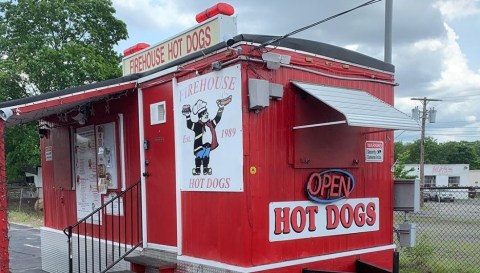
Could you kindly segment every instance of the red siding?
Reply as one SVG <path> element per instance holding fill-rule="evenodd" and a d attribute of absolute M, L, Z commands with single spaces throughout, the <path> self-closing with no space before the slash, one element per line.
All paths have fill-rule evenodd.
<path fill-rule="evenodd" d="M 289 68 L 282 68 L 276 71 L 267 70 L 262 63 L 242 62 L 242 94 L 244 165 L 244 193 L 182 192 L 182 219 L 183 255 L 247 267 L 378 246 L 391 245 L 393 240 L 392 197 L 393 181 L 390 167 L 393 162 L 393 132 L 379 132 L 375 129 L 353 128 L 345 126 L 325 127 L 298 132 L 292 129 L 297 123 L 329 121 L 340 116 L 333 111 L 311 98 L 305 104 L 301 103 L 305 94 L 291 85 L 290 80 L 303 81 L 341 87 L 364 90 L 389 103 L 393 103 L 393 86 L 387 84 L 334 78 Z M 351 198 L 378 197 L 380 201 L 380 231 L 373 232 L 276 242 L 269 242 L 269 202 L 306 201 L 305 182 L 310 174 L 332 167 L 339 167 L 351 173 L 356 178 L 356 187 Z M 155 227 L 159 227 L 157 238 L 161 244 L 176 245 L 176 231 L 174 227 L 175 181 L 175 157 L 173 135 L 173 121 L 163 125 L 153 126 L 145 131 L 146 138 L 150 138 L 151 147 L 163 152 L 162 157 L 146 152 L 147 159 L 157 160 L 162 169 L 149 170 L 153 175 L 146 180 L 167 184 L 157 187 L 150 187 L 149 195 L 159 199 L 146 210 L 158 210 L 162 217 L 149 216 L 149 232 L 155 233 Z M 88 122 L 98 122 L 115 119 L 118 112 L 124 113 L 126 149 L 127 185 L 136 182 L 140 176 L 138 121 L 138 108 L 135 94 L 111 101 L 108 106 L 103 102 L 95 104 L 95 117 Z M 45 162 L 44 153 L 45 145 L 56 145 L 51 138 L 42 140 L 42 163 L 44 171 L 45 225 L 52 228 L 61 229 L 76 221 L 75 191 L 56 187 L 52 163 Z M 305 62 L 305 55 L 289 52 L 292 57 L 291 64 L 337 76 L 371 78 L 393 81 L 392 75 L 309 56 L 314 62 Z M 285 86 L 282 100 L 271 100 L 269 107 L 259 111 L 249 111 L 248 106 L 248 78 L 260 78 Z M 338 270 L 353 270 L 354 259 L 359 258 L 390 268 L 392 251 L 313 263 L 311 268 Z M 173 117 L 171 90 L 172 86 L 170 80 L 157 79 L 145 84 L 144 94 L 153 93 L 162 94 L 167 102 L 167 118 Z M 385 142 L 384 163 L 365 163 L 364 146 L 366 140 L 379 140 Z M 205 74 L 215 58 L 226 58 L 223 54 L 192 63 L 177 75 L 179 82 L 196 75 L 192 72 L 198 69 Z M 304 265 L 285 269 L 277 269 L 270 272 L 299 272 Z M 304 157 L 312 160 L 312 164 L 303 166 L 300 161 Z M 325 156 L 325 150 L 337 154 Z M 250 167 L 256 167 L 256 173 L 250 173 Z M 354 159 L 358 160 L 358 164 L 351 164 Z M 316 147 L 316 141 L 323 144 Z M 247 47 L 243 52 L 251 52 Z M 343 133 L 343 138 L 336 137 Z"/>
<path fill-rule="evenodd" d="M 344 126 L 320 128 L 298 133 L 291 128 L 299 123 L 315 120 L 305 120 L 305 116 L 296 113 L 313 114 L 312 109 L 317 109 L 315 118 L 317 122 L 339 120 L 339 115 L 319 102 L 310 101 L 311 109 L 306 109 L 298 102 L 305 95 L 290 84 L 291 80 L 303 81 L 366 91 L 389 103 L 393 103 L 393 86 L 387 84 L 336 79 L 298 70 L 285 68 L 276 71 L 266 70 L 261 64 L 243 63 L 243 87 L 244 193 L 182 192 L 183 226 L 183 253 L 188 256 L 208 259 L 241 266 L 252 266 L 322 255 L 358 249 L 392 244 L 392 178 L 390 167 L 393 161 L 393 132 L 373 132 L 379 130 Z M 332 167 L 340 167 L 354 175 L 357 184 L 351 198 L 376 197 L 380 198 L 380 231 L 374 232 L 276 242 L 269 242 L 269 202 L 307 201 L 304 188 L 309 174 Z M 248 110 L 248 78 L 261 78 L 284 86 L 284 95 L 281 101 L 270 100 L 270 106 L 257 112 Z M 318 65 L 306 63 L 302 55 L 294 55 L 291 63 L 306 65 L 310 68 L 338 76 L 354 77 L 373 76 L 393 82 L 393 75 L 351 66 L 346 67 L 331 61 L 327 68 L 325 60 L 313 58 Z M 379 140 L 385 143 L 385 159 L 383 163 L 365 163 L 364 146 L 366 140 Z M 318 264 L 336 270 L 352 270 L 355 257 L 341 259 L 346 263 L 324 262 Z M 377 258 L 385 268 L 391 267 L 391 251 L 383 251 Z M 295 168 L 303 153 L 311 158 L 316 164 Z M 336 153 L 327 157 L 323 154 L 327 148 Z M 315 141 L 327 143 L 314 149 Z M 250 174 L 249 167 L 256 167 L 257 173 Z M 338 133 L 345 134 L 343 139 L 338 137 Z M 358 165 L 352 164 L 354 158 L 358 161 Z M 364 259 L 376 260 L 370 255 Z M 289 270 L 273 272 L 294 272 Z M 333 157 L 335 161 L 328 161 Z"/>
<path fill-rule="evenodd" d="M 5 144 L 4 140 L 5 124 L 3 120 L 0 120 L 0 179 L 0 272 L 5 273 L 9 272 L 9 251 L 8 232 L 7 209 L 7 185 L 6 176 L 5 153 Z"/>
<path fill-rule="evenodd" d="M 49 121 L 48 125 L 59 128 L 51 130 L 49 136 L 41 140 L 43 188 L 44 192 L 44 226 L 60 230 L 77 222 L 76 211 L 76 192 L 66 185 L 71 185 L 71 161 L 68 154 L 64 151 L 70 147 L 70 140 L 67 136 L 68 130 L 70 124 L 64 124 L 58 121 L 57 117 L 52 116 Z M 115 100 L 111 100 L 108 104 L 104 102 L 100 102 L 93 104 L 94 116 L 90 117 L 86 125 L 95 124 L 112 121 L 117 121 L 119 112 L 124 114 L 124 126 L 126 177 L 127 186 L 132 184 L 140 180 L 139 159 L 138 113 L 137 94 L 129 93 L 128 95 Z M 45 146 L 52 146 L 54 161 L 45 161 Z M 119 139 L 117 134 L 117 143 L 120 144 Z M 112 218 L 108 215 L 105 220 Z M 120 172 L 117 177 L 120 179 Z"/>

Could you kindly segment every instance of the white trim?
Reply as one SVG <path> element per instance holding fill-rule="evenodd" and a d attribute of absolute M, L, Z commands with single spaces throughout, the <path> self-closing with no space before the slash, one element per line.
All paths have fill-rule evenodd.
<path fill-rule="evenodd" d="M 77 191 L 76 190 L 76 185 L 75 180 L 76 182 L 75 171 L 75 153 L 73 152 L 71 152 L 70 160 L 71 168 L 71 190 Z M 71 151 L 74 151 L 75 143 L 75 129 L 71 126 L 69 126 L 70 147 Z M 77 203 L 74 205 L 77 206 Z"/>
<path fill-rule="evenodd" d="M 117 84 L 91 89 L 86 90 L 68 94 L 61 96 L 49 98 L 43 100 L 37 101 L 32 102 L 19 105 L 8 106 L 10 107 L 8 108 L 15 109 L 16 109 L 33 105 L 35 105 L 51 101 L 60 100 L 66 98 L 89 93 L 94 92 L 101 90 L 119 86 L 126 85 L 137 82 L 137 80 L 132 80 L 134 81 L 125 82 Z M 117 91 L 120 92 L 122 91 Z"/>
<path fill-rule="evenodd" d="M 142 212 L 142 233 L 143 247 L 146 247 L 147 243 L 147 223 L 146 210 L 147 206 L 146 201 L 146 188 L 145 177 L 142 175 L 145 171 L 145 160 L 144 139 L 145 141 L 144 131 L 143 94 L 143 90 L 140 88 L 138 88 L 138 97 L 137 95 L 138 103 L 138 113 L 139 125 L 140 155 L 140 168 L 141 180 Z"/>
<path fill-rule="evenodd" d="M 139 79 L 138 80 L 139 85 L 140 84 L 157 78 L 163 76 L 173 73 L 177 72 L 179 68 L 177 67 L 179 66 L 174 66 L 157 72 L 141 78 Z"/>
<path fill-rule="evenodd" d="M 392 245 L 387 245 L 355 250 L 348 251 L 329 254 L 306 258 L 275 263 L 267 264 L 251 267 L 242 267 L 218 262 L 214 261 L 196 258 L 188 256 L 178 256 L 177 260 L 185 262 L 200 264 L 207 266 L 215 267 L 238 272 L 246 273 L 262 271 L 275 269 L 321 261 L 334 259 L 339 258 L 376 252 L 389 250 L 397 248 L 395 244 L 390 244 Z"/>
<path fill-rule="evenodd" d="M 62 231 L 64 230 L 60 230 L 47 227 L 40 227 L 40 230 L 57 233 L 65 235 L 66 234 Z"/>
<path fill-rule="evenodd" d="M 152 243 L 148 243 L 148 248 L 157 250 L 161 250 L 169 252 L 176 253 L 178 252 L 178 248 L 173 246 L 165 245 L 156 244 Z"/>
<path fill-rule="evenodd" d="M 150 125 L 153 125 L 166 123 L 167 119 L 166 101 L 161 101 L 159 102 L 150 104 Z M 160 113 L 159 109 L 163 109 L 163 115 L 161 118 L 159 114 Z"/>
<path fill-rule="evenodd" d="M 126 186 L 126 175 L 125 171 L 126 167 L 125 158 L 125 149 L 124 128 L 124 122 L 123 113 L 118 113 L 119 134 L 120 146 L 120 158 L 121 178 L 121 184 L 122 182 L 121 190 L 125 192 Z"/>
<path fill-rule="evenodd" d="M 344 121 L 338 121 L 322 123 L 317 124 L 305 125 L 297 126 L 293 127 L 294 131 L 296 129 L 300 129 L 316 127 L 327 126 L 340 124 L 344 124 L 347 123 L 346 120 L 342 120 Z"/>
<path fill-rule="evenodd" d="M 180 181 L 176 178 L 176 210 L 177 230 L 177 241 L 178 255 L 182 255 L 182 242 L 183 238 L 182 229 L 182 205 L 180 185 Z M 172 90 L 173 94 L 177 94 L 177 80 L 174 76 L 172 79 Z M 175 155 L 176 161 L 178 161 L 180 152 L 176 147 L 176 144 L 174 143 L 175 151 Z M 176 167 L 176 177 L 180 177 L 179 169 L 180 168 Z M 173 100 L 174 106 L 173 111 L 174 109 L 174 118 L 175 116 L 175 112 L 177 108 L 177 105 L 175 105 L 175 100 Z M 174 142 L 177 139 L 179 139 L 177 135 L 175 135 Z M 174 133 L 177 134 L 178 130 L 174 129 Z M 176 123 L 173 124 L 176 126 Z"/>

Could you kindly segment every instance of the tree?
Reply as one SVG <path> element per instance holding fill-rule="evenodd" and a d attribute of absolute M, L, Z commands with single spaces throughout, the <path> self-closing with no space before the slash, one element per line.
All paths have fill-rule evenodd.
<path fill-rule="evenodd" d="M 110 0 L 13 0 L 0 4 L 0 11 L 3 15 L 2 21 L 6 27 L 6 31 L 3 35 L 2 52 L 13 65 L 14 71 L 18 74 L 25 74 L 33 91 L 42 93 L 90 83 L 120 76 L 121 72 L 119 65 L 121 58 L 113 49 L 114 45 L 128 37 L 125 23 L 114 17 L 115 11 Z"/>
<path fill-rule="evenodd" d="M 425 141 L 425 164 L 469 164 L 471 170 L 476 170 L 480 169 L 480 141 L 468 142 L 467 141 L 438 143 L 435 139 L 428 137 Z M 400 142 L 395 143 L 395 158 L 397 161 L 404 152 L 408 152 L 409 156 L 404 157 L 405 163 L 419 163 L 419 140 L 414 142 L 405 144 Z"/>
<path fill-rule="evenodd" d="M 121 75 L 119 64 L 122 57 L 114 51 L 113 46 L 128 36 L 125 24 L 114 17 L 115 11 L 110 0 L 11 0 L 4 2 L 0 2 L 0 99 L 5 100 L 15 99 L 35 94 L 44 93 L 104 80 L 117 77 Z M 20 175 L 20 164 L 39 162 L 38 138 L 35 126 L 31 125 L 26 125 L 18 128 L 9 128 L 6 134 L 7 169 L 10 180 Z M 35 135 L 37 144 L 34 148 L 30 142 Z M 12 151 L 17 154 L 11 156 Z"/>
<path fill-rule="evenodd" d="M 448 154 L 447 155 L 447 159 L 450 164 L 461 164 L 465 163 L 476 162 L 478 157 L 473 146 L 467 142 L 454 142 L 452 151 Z"/>
<path fill-rule="evenodd" d="M 405 150 L 400 154 L 399 154 L 394 166 L 394 178 L 397 179 L 414 179 L 418 177 L 415 175 L 410 175 L 409 173 L 415 170 L 414 168 L 406 169 L 405 170 L 405 165 L 406 161 L 410 156 L 409 152 Z"/>

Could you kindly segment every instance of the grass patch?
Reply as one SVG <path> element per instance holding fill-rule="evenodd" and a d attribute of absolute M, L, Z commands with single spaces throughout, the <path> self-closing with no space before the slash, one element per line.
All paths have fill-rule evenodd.
<path fill-rule="evenodd" d="M 476 273 L 480 272 L 480 267 L 477 263 L 478 254 L 474 246 L 475 244 L 452 242 L 443 244 L 437 240 L 431 240 L 426 234 L 424 234 L 417 238 L 417 246 L 412 248 L 408 247 L 400 248 L 400 273 L 429 273 L 433 272 L 438 273 Z M 440 253 L 436 253 L 439 247 L 441 249 Z M 460 254 L 460 257 L 454 254 Z"/>
<path fill-rule="evenodd" d="M 15 210 L 8 210 L 8 222 L 10 223 L 14 223 L 21 224 L 34 227 L 39 227 L 43 226 L 44 221 L 43 220 L 43 212 L 41 211 L 37 212 L 35 211 L 27 212 Z"/>

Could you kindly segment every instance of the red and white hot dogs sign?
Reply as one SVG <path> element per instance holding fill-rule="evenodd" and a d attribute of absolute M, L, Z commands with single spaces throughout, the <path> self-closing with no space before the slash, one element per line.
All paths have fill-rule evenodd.
<path fill-rule="evenodd" d="M 141 73 L 162 66 L 186 56 L 192 53 L 200 51 L 223 41 L 223 36 L 228 35 L 232 36 L 236 35 L 236 25 L 235 18 L 220 15 L 215 18 L 182 33 L 163 42 L 126 57 L 122 61 L 124 76 L 136 73 Z"/>
<path fill-rule="evenodd" d="M 281 241 L 317 237 L 357 233 L 375 231 L 379 230 L 379 202 L 378 198 L 361 198 L 359 199 L 349 199 L 333 204 L 317 204 L 309 201 L 291 202 L 280 202 L 270 203 L 269 208 L 270 214 L 269 219 L 270 241 Z"/>
<path fill-rule="evenodd" d="M 378 198 L 365 198 L 347 199 L 354 186 L 353 177 L 347 172 L 342 170 L 334 169 L 312 174 L 306 184 L 307 197 L 313 201 L 273 202 L 269 204 L 269 241 L 281 241 L 357 233 L 379 231 L 379 219 L 380 211 Z"/>

